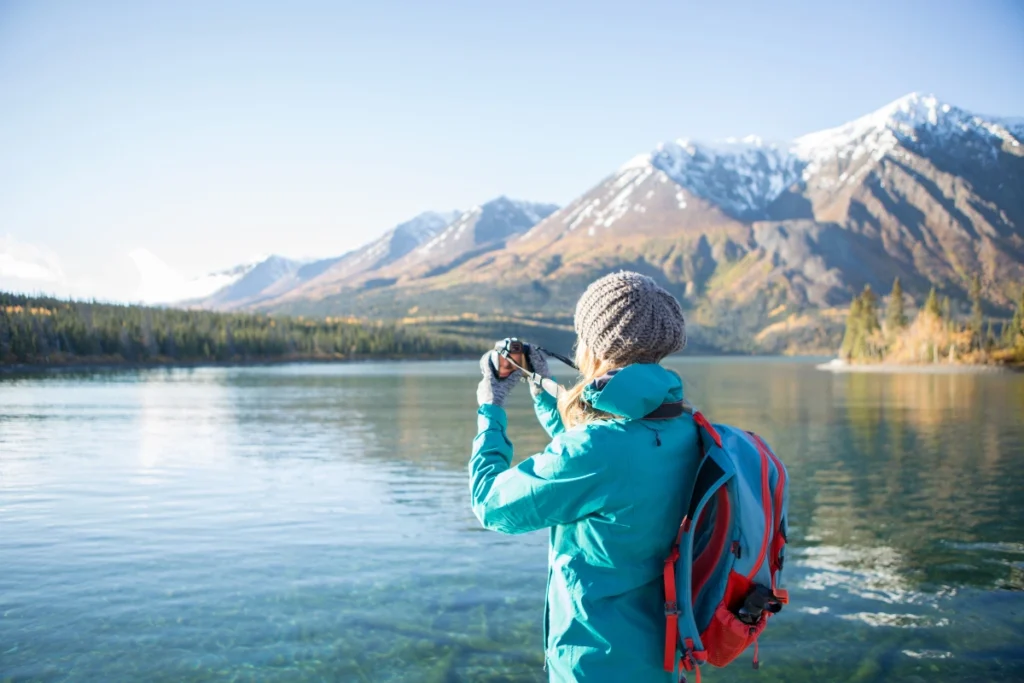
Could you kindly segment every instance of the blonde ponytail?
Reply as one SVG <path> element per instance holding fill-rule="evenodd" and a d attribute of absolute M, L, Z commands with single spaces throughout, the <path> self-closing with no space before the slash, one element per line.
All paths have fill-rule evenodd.
<path fill-rule="evenodd" d="M 586 387 L 596 379 L 603 376 L 616 367 L 613 363 L 600 360 L 584 346 L 580 345 L 576 350 L 575 361 L 580 373 L 580 379 L 574 386 L 561 393 L 558 400 L 558 409 L 566 429 L 597 420 L 615 416 L 593 408 L 583 400 L 583 394 Z"/>

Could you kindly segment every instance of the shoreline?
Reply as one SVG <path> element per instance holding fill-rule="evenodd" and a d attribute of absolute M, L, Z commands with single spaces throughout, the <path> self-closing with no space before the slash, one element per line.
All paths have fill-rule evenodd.
<path fill-rule="evenodd" d="M 293 364 L 353 364 L 383 362 L 427 362 L 476 361 L 480 357 L 475 354 L 441 356 L 426 354 L 419 356 L 380 355 L 338 358 L 320 357 L 295 357 L 225 361 L 187 361 L 167 360 L 143 362 L 134 362 L 103 359 L 47 364 L 16 364 L 0 365 L 0 377 L 19 375 L 37 375 L 87 372 L 130 371 L 169 369 L 269 367 Z M 711 358 L 718 359 L 748 360 L 771 359 L 802 360 L 809 363 L 822 360 L 823 355 L 771 355 L 732 353 L 700 353 L 670 356 L 666 361 L 677 360 L 694 361 Z"/>
<path fill-rule="evenodd" d="M 433 355 L 411 356 L 397 356 L 381 355 L 338 358 L 310 357 L 290 357 L 275 359 L 260 359 L 225 361 L 179 361 L 175 360 L 142 362 L 104 360 L 46 364 L 24 364 L 0 365 L 0 376 L 20 374 L 31 375 L 53 373 L 126 370 L 130 371 L 164 369 L 231 368 L 258 367 L 268 367 L 291 364 L 353 364 L 373 362 L 459 361 L 476 359 L 478 356 L 462 355 L 438 356 Z"/>
<path fill-rule="evenodd" d="M 856 373 L 875 374 L 985 374 L 1019 373 L 1024 372 L 1024 368 L 1017 366 L 986 364 L 954 364 L 944 363 L 922 364 L 882 363 L 852 364 L 838 359 L 834 359 L 828 362 L 817 365 L 816 369 L 837 374 L 852 374 Z"/>
<path fill-rule="evenodd" d="M 224 361 L 190 361 L 164 360 L 144 362 L 133 362 L 103 359 L 47 364 L 20 364 L 0 365 L 0 377 L 19 375 L 35 375 L 92 372 L 156 370 L 160 369 L 177 370 L 183 369 L 269 367 L 293 364 L 355 364 L 381 362 L 438 362 L 476 360 L 477 355 L 438 355 L 426 354 L 417 356 L 380 355 L 337 358 L 313 357 L 290 357 L 271 359 L 255 359 Z M 1024 373 L 1024 366 L 965 364 L 906 364 L 890 363 L 850 364 L 838 359 L 815 363 L 815 369 L 840 374 L 977 374 Z M 713 358 L 753 360 L 770 358 L 801 359 L 809 362 L 820 361 L 822 357 L 814 355 L 800 356 L 766 356 L 758 354 L 698 354 L 685 359 Z M 683 356 L 674 356 L 675 361 Z"/>

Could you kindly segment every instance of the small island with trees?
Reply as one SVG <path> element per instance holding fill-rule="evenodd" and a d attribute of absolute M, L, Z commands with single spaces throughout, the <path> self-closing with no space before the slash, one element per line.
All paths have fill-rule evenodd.
<path fill-rule="evenodd" d="M 1012 319 L 993 320 L 984 316 L 980 279 L 975 275 L 969 289 L 971 308 L 970 317 L 961 321 L 953 312 L 949 297 L 940 298 L 934 287 L 912 321 L 906 313 L 906 296 L 897 277 L 894 282 L 883 317 L 880 321 L 879 298 L 868 285 L 851 303 L 838 359 L 823 367 L 830 369 L 871 369 L 876 366 L 963 366 L 1024 368 L 1024 286 L 1021 290 Z"/>

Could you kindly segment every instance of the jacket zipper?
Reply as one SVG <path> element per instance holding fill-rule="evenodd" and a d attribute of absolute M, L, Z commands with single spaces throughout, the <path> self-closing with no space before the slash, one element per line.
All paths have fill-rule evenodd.
<path fill-rule="evenodd" d="M 548 657 L 550 629 L 550 610 L 549 599 L 552 573 L 551 558 L 550 556 L 548 561 L 549 567 L 545 591 L 543 631 L 543 645 L 544 663 L 543 668 L 545 672 L 548 670 Z M 555 529 L 553 527 L 550 532 L 549 547 L 553 547 Z M 551 551 L 549 550 L 549 556 Z"/>

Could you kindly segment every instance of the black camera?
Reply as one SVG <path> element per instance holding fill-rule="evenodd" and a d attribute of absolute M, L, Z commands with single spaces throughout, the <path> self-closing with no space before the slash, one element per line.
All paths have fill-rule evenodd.
<path fill-rule="evenodd" d="M 529 368 L 528 361 L 529 345 L 515 338 L 509 338 L 497 343 L 495 348 L 498 355 L 514 368 L 519 370 Z M 499 368 L 492 363 L 491 369 L 495 377 L 500 378 L 504 377 Z M 518 360 L 512 356 L 519 356 Z"/>

